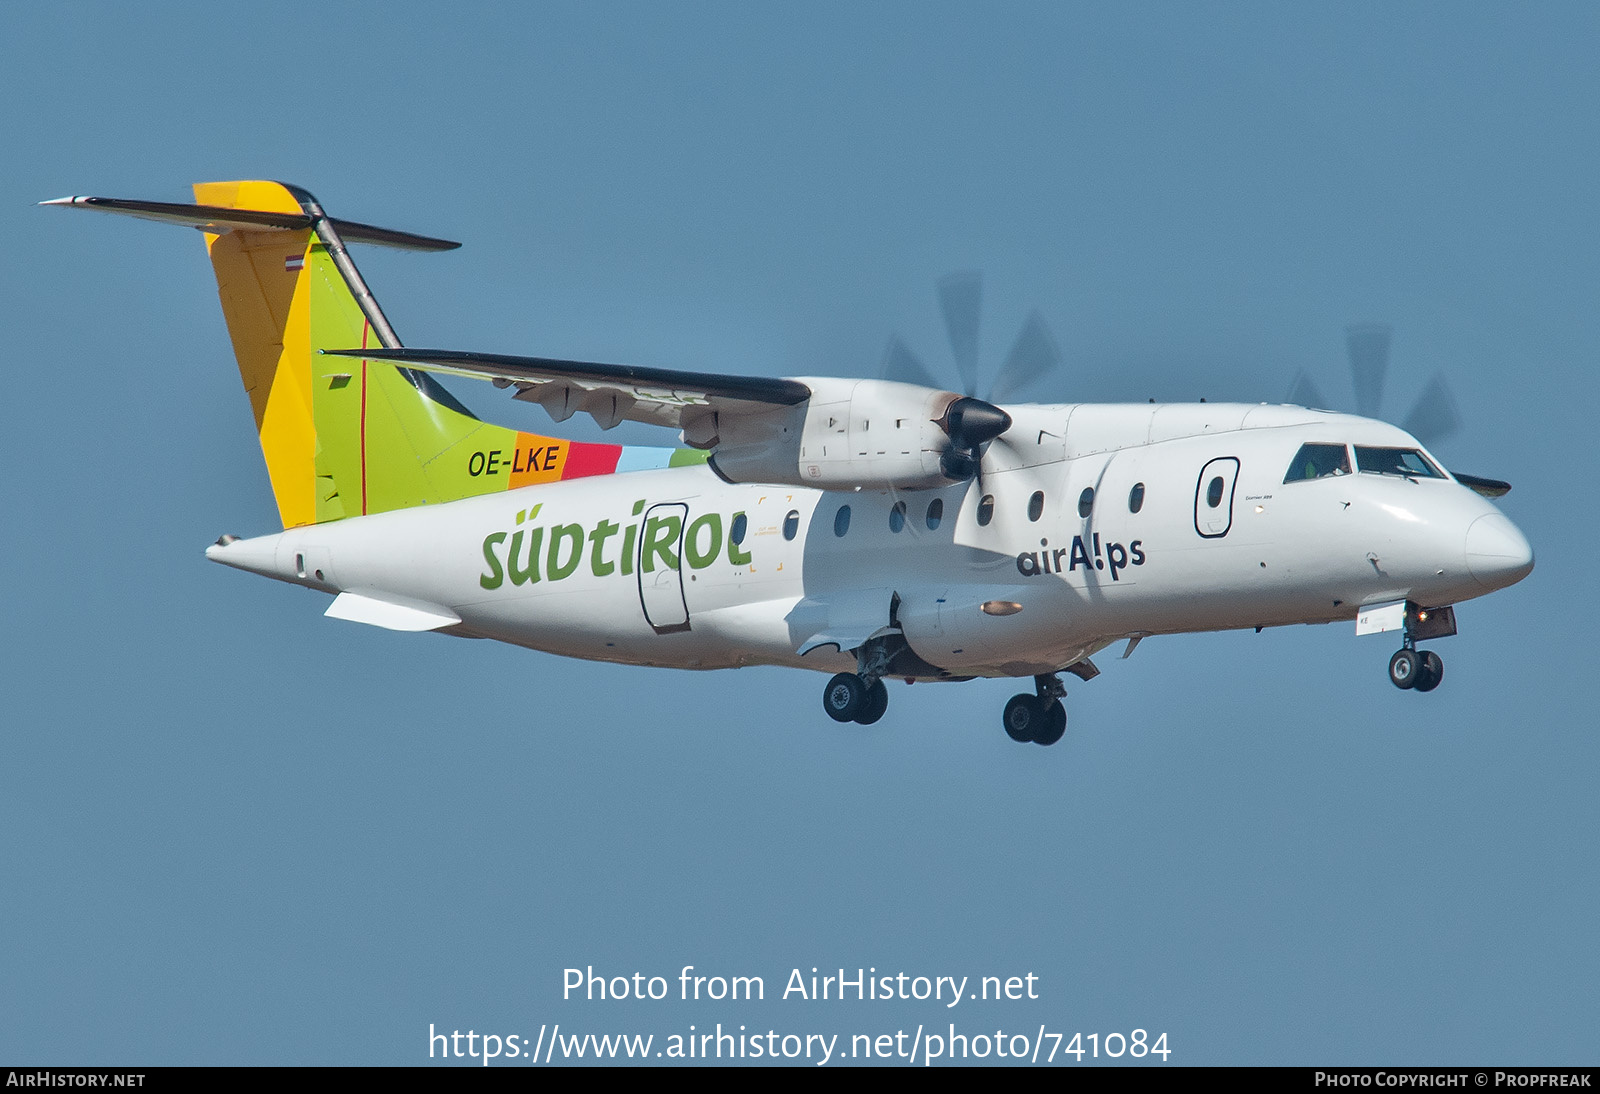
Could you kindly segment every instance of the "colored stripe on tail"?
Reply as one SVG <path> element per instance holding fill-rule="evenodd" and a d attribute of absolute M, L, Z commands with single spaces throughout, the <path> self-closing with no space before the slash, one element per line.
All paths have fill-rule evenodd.
<path fill-rule="evenodd" d="M 456 243 L 328 218 L 309 192 L 282 183 L 253 180 L 195 184 L 195 205 L 74 197 L 44 204 L 93 209 L 200 228 L 205 234 L 224 312 L 284 528 L 474 496 L 567 478 L 704 462 L 705 452 L 570 442 L 481 422 L 428 375 L 375 360 L 320 355 L 320 349 L 399 348 L 399 342 L 346 251 L 345 241 L 440 251 Z"/>

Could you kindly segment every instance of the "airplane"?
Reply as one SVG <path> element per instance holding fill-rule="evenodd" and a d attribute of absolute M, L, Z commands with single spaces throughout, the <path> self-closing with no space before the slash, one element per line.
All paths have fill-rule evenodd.
<path fill-rule="evenodd" d="M 1284 404 L 1005 404 L 897 379 L 738 376 L 469 351 L 404 348 L 349 255 L 347 243 L 436 251 L 460 244 L 333 218 L 301 187 L 254 180 L 195 184 L 193 204 L 74 196 L 40 204 L 141 217 L 203 231 L 283 528 L 251 539 L 225 534 L 205 551 L 217 563 L 332 595 L 327 616 L 389 629 L 491 639 L 574 658 L 688 670 L 775 664 L 829 673 L 821 705 L 835 722 L 873 725 L 887 711 L 889 680 L 910 684 L 1004 677 L 1032 683 L 1003 707 L 1002 726 L 1012 741 L 1054 744 L 1066 731 L 1063 676 L 1096 677 L 1092 656 L 1123 642 L 1125 659 L 1148 636 L 1354 621 L 1356 634 L 1398 634 L 1388 678 L 1398 688 L 1429 693 L 1443 680 L 1443 660 L 1417 644 L 1457 633 L 1454 605 L 1519 582 L 1535 565 L 1528 539 L 1492 503 L 1510 484 L 1450 471 L 1408 432 L 1379 420 Z M 480 421 L 434 377 L 483 379 L 561 422 L 582 411 L 606 430 L 625 420 L 677 429 L 679 446 L 641 447 L 571 441 Z"/>

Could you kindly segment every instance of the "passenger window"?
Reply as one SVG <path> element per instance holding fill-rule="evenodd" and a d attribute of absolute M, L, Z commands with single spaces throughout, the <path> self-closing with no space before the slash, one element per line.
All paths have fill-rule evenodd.
<path fill-rule="evenodd" d="M 1041 518 L 1044 506 L 1044 493 L 1040 491 L 1035 491 L 1030 498 L 1027 512 L 1030 522 L 1036 522 Z"/>
<path fill-rule="evenodd" d="M 1292 462 L 1284 480 L 1285 483 L 1349 474 L 1351 469 L 1347 447 L 1341 444 L 1307 443 L 1302 446 Z"/>
<path fill-rule="evenodd" d="M 1145 493 L 1145 485 L 1141 482 L 1135 484 L 1130 492 L 1129 499 L 1129 509 L 1131 513 L 1138 513 L 1142 509 Z"/>
<path fill-rule="evenodd" d="M 730 528 L 730 541 L 736 545 L 742 545 L 748 529 L 748 521 L 746 515 L 742 512 L 735 515 Z"/>
<path fill-rule="evenodd" d="M 1092 488 L 1085 488 L 1081 493 L 1078 502 L 1078 511 L 1081 518 L 1087 518 L 1092 513 L 1094 498 L 1094 489 Z"/>
<path fill-rule="evenodd" d="M 1224 480 L 1220 475 L 1212 479 L 1208 485 L 1206 495 L 1206 500 L 1209 507 L 1216 508 L 1220 505 L 1225 487 Z"/>
<path fill-rule="evenodd" d="M 929 530 L 935 530 L 941 525 L 944 506 L 941 498 L 934 498 L 929 504 L 926 515 L 926 524 Z"/>
<path fill-rule="evenodd" d="M 905 501 L 897 501 L 891 508 L 889 514 L 889 525 L 892 532 L 897 533 L 901 532 L 905 525 L 907 507 Z"/>
<path fill-rule="evenodd" d="M 978 505 L 976 515 L 977 523 L 981 526 L 987 526 L 992 520 L 994 509 L 994 496 L 985 494 Z"/>
<path fill-rule="evenodd" d="M 783 528 L 783 535 L 786 540 L 794 540 L 797 534 L 799 526 L 799 513 L 795 510 L 791 510 L 787 515 L 784 521 Z"/>
<path fill-rule="evenodd" d="M 1443 478 L 1442 474 L 1417 450 L 1410 449 L 1356 446 L 1357 465 L 1361 471 L 1414 477 Z"/>
<path fill-rule="evenodd" d="M 837 537 L 843 537 L 848 531 L 851 514 L 849 505 L 842 505 L 837 512 L 834 523 L 834 532 Z"/>

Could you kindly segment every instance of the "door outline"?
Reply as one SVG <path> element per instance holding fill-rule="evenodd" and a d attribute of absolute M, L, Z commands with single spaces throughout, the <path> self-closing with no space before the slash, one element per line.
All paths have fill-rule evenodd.
<path fill-rule="evenodd" d="M 682 502 L 652 504 L 646 511 L 639 526 L 637 554 L 634 561 L 642 613 L 646 621 L 658 636 L 691 630 L 683 582 L 683 545 L 688 519 L 688 505 Z M 653 571 L 647 587 L 644 563 L 652 519 L 669 519 L 675 515 L 679 521 L 679 531 L 673 548 L 677 563 L 673 569 Z"/>
<path fill-rule="evenodd" d="M 1194 525 L 1197 533 L 1201 538 L 1214 539 L 1225 537 L 1231 528 L 1234 498 L 1241 461 L 1235 457 L 1219 457 L 1208 461 L 1203 467 L 1197 480 L 1194 503 Z M 1208 480 L 1220 476 L 1225 480 L 1226 508 L 1220 502 L 1214 509 L 1206 503 L 1205 492 Z M 1216 529 L 1220 522 L 1220 531 Z"/>

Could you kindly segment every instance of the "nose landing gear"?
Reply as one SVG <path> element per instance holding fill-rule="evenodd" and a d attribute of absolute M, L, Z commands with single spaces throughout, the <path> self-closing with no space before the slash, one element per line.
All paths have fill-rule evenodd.
<path fill-rule="evenodd" d="M 1052 673 L 1035 676 L 1036 693 L 1032 696 L 1025 693 L 1012 697 L 1005 706 L 1002 719 L 1004 729 L 1011 739 L 1020 743 L 1031 742 L 1046 746 L 1056 743 L 1064 734 L 1066 723 L 1066 713 L 1061 699 L 1067 692 L 1058 676 Z"/>
<path fill-rule="evenodd" d="M 1418 650 L 1415 645 L 1417 639 L 1449 636 L 1456 633 L 1453 611 L 1449 608 L 1425 610 L 1408 603 L 1406 607 L 1403 647 L 1391 657 L 1389 665 L 1389 679 L 1399 689 L 1429 692 L 1439 686 L 1443 678 L 1443 663 L 1441 658 L 1431 651 Z"/>

